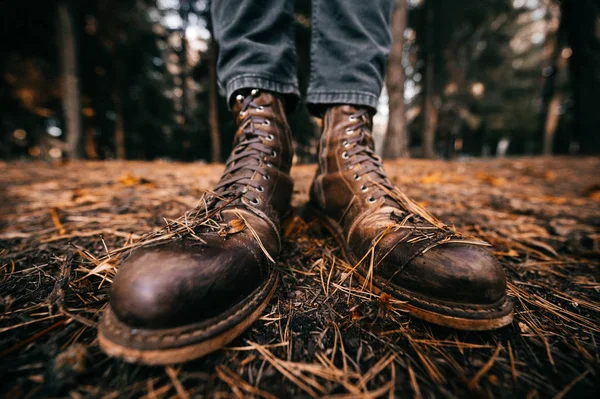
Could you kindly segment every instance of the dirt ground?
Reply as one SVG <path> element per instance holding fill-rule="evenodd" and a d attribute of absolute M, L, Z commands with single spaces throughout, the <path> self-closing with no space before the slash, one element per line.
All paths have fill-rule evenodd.
<path fill-rule="evenodd" d="M 197 205 L 199 198 L 218 181 L 223 165 L 127 162 L 81 162 L 58 165 L 38 163 L 0 163 L 0 397 L 15 398 L 48 397 L 177 397 L 181 398 L 296 397 L 374 398 L 379 397 L 477 397 L 526 398 L 599 397 L 600 387 L 600 158 L 522 158 L 449 162 L 410 160 L 385 164 L 395 184 L 449 225 L 488 241 L 506 269 L 509 280 L 509 294 L 516 305 L 514 324 L 494 332 L 460 332 L 431 325 L 408 316 L 401 307 L 354 285 L 332 239 L 296 217 L 287 221 L 285 249 L 277 265 L 283 280 L 263 316 L 251 328 L 224 349 L 197 361 L 169 367 L 135 366 L 108 358 L 100 351 L 95 334 L 98 318 L 107 301 L 119 251 L 148 232 L 161 229 Z M 304 204 L 315 166 L 298 164 L 292 172 L 296 180 L 294 207 Z"/>

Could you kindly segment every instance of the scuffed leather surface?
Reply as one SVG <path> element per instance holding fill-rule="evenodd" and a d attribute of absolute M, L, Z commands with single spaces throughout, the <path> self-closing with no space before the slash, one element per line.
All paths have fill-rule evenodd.
<path fill-rule="evenodd" d="M 364 276 L 370 275 L 370 264 L 374 266 L 371 274 L 377 280 L 384 281 L 388 286 L 397 287 L 425 298 L 462 304 L 483 306 L 496 303 L 506 296 L 506 279 L 502 267 L 496 259 L 485 247 L 473 244 L 446 226 L 437 228 L 418 215 L 412 215 L 401 205 L 388 196 L 384 196 L 371 203 L 368 199 L 370 194 L 361 190 L 365 180 L 354 180 L 362 165 L 355 165 L 350 170 L 342 157 L 347 128 L 354 124 L 349 118 L 359 109 L 349 105 L 331 107 L 325 114 L 319 152 L 321 159 L 310 193 L 311 203 L 336 226 L 349 252 L 350 259 L 357 263 L 367 255 L 358 268 Z M 374 146 L 369 135 L 365 146 Z M 370 119 L 366 124 L 368 129 L 372 126 Z"/>
<path fill-rule="evenodd" d="M 111 306 L 117 317 L 128 325 L 147 328 L 168 328 L 212 317 L 241 301 L 259 285 L 268 275 L 264 256 L 248 236 L 240 234 L 227 238 L 222 237 L 215 233 L 201 235 L 205 243 L 187 239 L 153 248 L 142 249 L 133 254 L 121 269 L 113 285 Z"/>
<path fill-rule="evenodd" d="M 291 136 L 282 101 L 270 93 L 258 92 L 252 100 L 252 106 L 242 112 L 239 104 L 233 105 L 234 116 L 240 127 L 235 135 L 234 146 L 240 143 L 244 135 L 252 134 L 253 129 L 261 129 L 260 139 L 262 144 L 272 149 L 272 155 L 249 161 L 268 175 L 268 180 L 260 173 L 243 169 L 235 173 L 244 173 L 244 181 L 253 180 L 265 190 L 259 191 L 252 187 L 245 188 L 261 201 L 255 205 L 241 195 L 230 200 L 221 200 L 221 207 L 211 222 L 199 227 L 194 233 L 196 237 L 189 236 L 167 243 L 135 250 L 124 262 L 116 276 L 112 289 L 111 308 L 118 319 L 133 328 L 156 329 L 167 329 L 198 323 L 228 312 L 233 307 L 239 304 L 269 278 L 271 266 L 266 251 L 272 259 L 277 256 L 281 248 L 279 233 L 279 221 L 289 209 L 293 186 L 293 182 L 289 174 L 293 153 Z M 244 228 L 231 234 L 219 234 L 219 230 L 234 220 Z M 253 125 L 255 119 L 263 121 L 268 118 L 270 124 Z M 263 137 L 271 134 L 270 140 Z M 223 179 L 232 178 L 224 174 Z M 243 194 L 242 188 L 236 187 Z"/>

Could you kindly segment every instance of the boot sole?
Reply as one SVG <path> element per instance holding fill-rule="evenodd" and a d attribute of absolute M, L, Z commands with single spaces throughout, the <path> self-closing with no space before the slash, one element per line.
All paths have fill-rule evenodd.
<path fill-rule="evenodd" d="M 475 305 L 464 305 L 427 298 L 398 287 L 392 287 L 374 278 L 368 289 L 377 294 L 386 293 L 396 299 L 405 302 L 400 307 L 413 316 L 431 323 L 460 330 L 475 331 L 481 331 L 497 329 L 512 323 L 513 317 L 513 305 L 506 296 L 495 304 L 479 306 Z M 305 218 L 319 222 L 335 240 L 342 251 L 342 255 L 349 264 L 356 265 L 357 261 L 352 257 L 343 237 L 342 231 L 338 224 L 312 205 L 307 203 L 304 213 Z M 366 283 L 366 278 L 355 269 L 354 274 L 363 287 Z"/>
<path fill-rule="evenodd" d="M 119 320 L 109 306 L 104 314 L 99 327 L 98 338 L 101 349 L 110 356 L 119 358 L 129 363 L 140 363 L 148 365 L 165 365 L 184 362 L 196 359 L 222 348 L 240 335 L 259 318 L 273 296 L 278 282 L 278 272 L 272 271 L 267 282 L 259 287 L 249 296 L 229 311 L 209 320 L 186 326 L 168 329 L 142 329 L 127 325 Z"/>

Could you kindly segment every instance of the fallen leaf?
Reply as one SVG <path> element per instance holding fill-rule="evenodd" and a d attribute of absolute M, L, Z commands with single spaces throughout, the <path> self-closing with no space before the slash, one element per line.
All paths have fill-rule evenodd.
<path fill-rule="evenodd" d="M 519 330 L 520 328 L 521 333 L 526 334 L 531 333 L 531 330 L 528 325 L 522 322 L 518 322 Z"/>
<path fill-rule="evenodd" d="M 221 226 L 221 228 L 218 233 L 220 236 L 224 237 L 238 233 L 244 230 L 245 230 L 246 226 L 243 220 L 241 219 L 233 219 L 226 224 Z"/>
<path fill-rule="evenodd" d="M 133 186 L 139 184 L 140 180 L 138 177 L 129 174 L 125 174 L 119 178 L 119 183 L 120 183 L 126 186 Z"/>
<path fill-rule="evenodd" d="M 494 186 L 504 186 L 506 183 L 506 179 L 499 177 L 490 176 L 486 181 L 491 185 Z"/>
<path fill-rule="evenodd" d="M 284 236 L 291 238 L 297 238 L 308 230 L 309 226 L 302 218 L 297 215 L 291 218 L 287 218 L 284 222 L 283 231 L 284 229 Z"/>
<path fill-rule="evenodd" d="M 506 184 L 506 179 L 502 177 L 498 177 L 487 174 L 489 173 L 484 172 L 480 172 L 476 174 L 476 178 L 481 181 L 485 182 L 493 186 L 502 186 Z"/>
<path fill-rule="evenodd" d="M 566 203 L 569 202 L 569 198 L 563 197 L 547 196 L 543 196 L 545 197 L 541 197 L 541 198 L 544 202 L 559 205 L 561 205 Z"/>
<path fill-rule="evenodd" d="M 557 176 L 555 172 L 551 171 L 546 171 L 544 174 L 544 179 L 547 181 L 552 182 L 556 180 Z"/>
<path fill-rule="evenodd" d="M 119 183 L 120 183 L 126 186 L 147 185 L 149 185 L 153 187 L 155 187 L 155 185 L 152 181 L 145 178 L 140 178 L 136 176 L 129 174 L 125 174 L 119 178 Z"/>
<path fill-rule="evenodd" d="M 597 191 L 594 191 L 589 194 L 589 198 L 593 199 L 592 200 L 600 202 L 600 190 L 595 190 Z"/>
<path fill-rule="evenodd" d="M 439 173 L 431 173 L 421 178 L 420 181 L 423 184 L 430 184 L 439 183 L 441 180 L 441 174 Z"/>

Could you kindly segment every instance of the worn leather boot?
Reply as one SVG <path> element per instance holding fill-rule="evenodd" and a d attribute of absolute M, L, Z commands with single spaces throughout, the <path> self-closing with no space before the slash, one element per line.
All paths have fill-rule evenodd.
<path fill-rule="evenodd" d="M 486 243 L 464 237 L 440 222 L 394 187 L 384 172 L 381 161 L 374 153 L 374 144 L 371 136 L 372 120 L 369 110 L 348 105 L 330 107 L 324 116 L 319 152 L 319 168 L 311 188 L 309 209 L 335 237 L 348 261 L 365 287 L 377 292 L 384 292 L 405 303 L 403 307 L 416 317 L 441 325 L 466 330 L 484 330 L 498 328 L 511 323 L 513 315 L 513 305 L 506 297 L 506 280 L 502 267 L 492 254 L 485 249 Z"/>
<path fill-rule="evenodd" d="M 238 95 L 233 108 L 238 127 L 232 153 L 227 162 L 223 176 L 213 192 L 199 208 L 201 215 L 212 215 L 178 240 L 138 249 L 125 260 L 114 280 L 110 305 L 102 317 L 99 329 L 99 342 L 104 352 L 128 361 L 149 364 L 169 364 L 197 358 L 222 347 L 239 335 L 259 317 L 274 293 L 278 277 L 271 264 L 280 252 L 280 220 L 289 209 L 293 183 L 289 174 L 293 153 L 291 136 L 281 98 L 266 92 L 254 90 L 246 95 Z"/>

